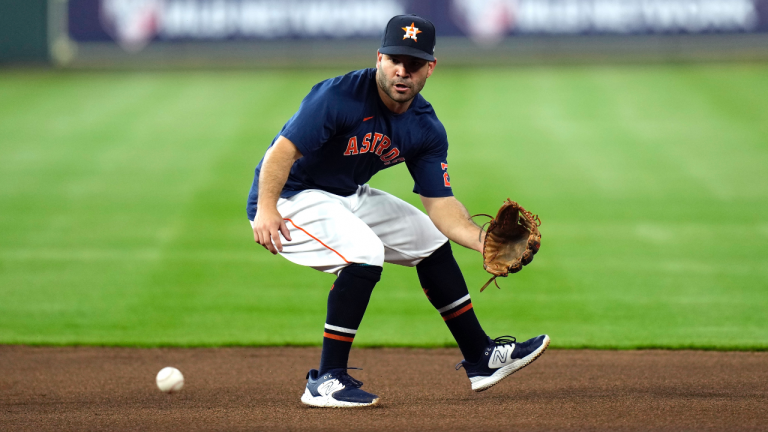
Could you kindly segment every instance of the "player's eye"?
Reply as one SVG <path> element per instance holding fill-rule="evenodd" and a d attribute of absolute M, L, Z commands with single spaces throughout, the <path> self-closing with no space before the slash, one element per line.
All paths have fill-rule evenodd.
<path fill-rule="evenodd" d="M 414 62 L 410 62 L 409 66 L 408 64 L 408 69 L 414 71 L 420 70 L 423 65 L 423 63 L 415 61 Z"/>

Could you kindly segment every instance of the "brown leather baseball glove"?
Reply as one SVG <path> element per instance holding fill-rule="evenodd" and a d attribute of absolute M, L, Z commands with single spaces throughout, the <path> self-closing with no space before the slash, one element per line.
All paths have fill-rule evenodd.
<path fill-rule="evenodd" d="M 499 210 L 495 219 L 487 213 L 473 216 L 487 216 L 491 218 L 486 234 L 483 252 L 485 270 L 494 276 L 481 288 L 481 292 L 493 281 L 499 289 L 496 277 L 507 277 L 509 273 L 515 273 L 521 270 L 523 266 L 529 264 L 540 248 L 541 240 L 541 234 L 538 227 L 542 224 L 539 217 L 526 210 L 517 203 L 508 198 Z"/>

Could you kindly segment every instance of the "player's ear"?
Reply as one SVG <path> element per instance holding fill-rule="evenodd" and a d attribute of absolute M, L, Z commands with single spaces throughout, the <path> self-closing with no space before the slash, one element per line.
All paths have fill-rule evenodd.
<path fill-rule="evenodd" d="M 432 74 L 437 63 L 437 58 L 434 59 L 436 60 L 429 62 L 428 63 L 428 69 L 427 78 L 429 78 Z"/>
<path fill-rule="evenodd" d="M 376 64 L 377 70 L 380 65 L 382 61 L 383 57 L 383 53 L 382 55 L 377 49 L 377 60 Z"/>

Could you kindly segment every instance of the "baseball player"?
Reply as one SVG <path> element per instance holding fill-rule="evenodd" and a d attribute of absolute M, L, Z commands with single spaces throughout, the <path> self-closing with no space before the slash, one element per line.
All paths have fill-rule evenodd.
<path fill-rule="evenodd" d="M 388 23 L 377 56 L 376 68 L 359 70 L 318 83 L 303 100 L 297 112 L 288 120 L 257 166 L 247 205 L 255 242 L 295 263 L 337 275 L 328 297 L 320 367 L 309 371 L 302 403 L 319 407 L 359 407 L 377 405 L 379 397 L 361 389 L 362 383 L 347 374 L 349 352 L 373 290 L 382 275 L 383 262 L 415 267 L 424 293 L 443 318 L 465 358 L 456 367 L 464 367 L 475 391 L 483 391 L 539 357 L 550 343 L 546 334 L 518 344 L 513 337 L 488 338 L 475 315 L 464 278 L 453 256 L 449 240 L 482 253 L 484 232 L 470 220 L 467 209 L 453 196 L 447 162 L 448 143 L 446 132 L 430 104 L 419 94 L 436 67 L 434 24 L 416 15 L 394 16 Z M 365 184 L 377 171 L 405 163 L 427 214 L 395 197 Z"/>

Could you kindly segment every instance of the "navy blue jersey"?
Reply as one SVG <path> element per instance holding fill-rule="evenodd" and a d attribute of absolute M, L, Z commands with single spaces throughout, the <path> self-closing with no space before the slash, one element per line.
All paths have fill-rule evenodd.
<path fill-rule="evenodd" d="M 302 102 L 299 109 L 284 126 L 272 144 L 282 135 L 294 143 L 303 156 L 295 162 L 280 196 L 286 198 L 308 189 L 318 189 L 342 196 L 352 195 L 378 171 L 404 162 L 415 182 L 414 192 L 426 197 L 444 197 L 453 195 L 447 171 L 447 136 L 431 105 L 421 95 L 417 95 L 406 112 L 398 115 L 391 112 L 380 99 L 375 78 L 376 68 L 370 68 L 350 73 L 316 84 Z M 255 218 L 260 173 L 264 158 L 256 168 L 247 208 L 249 220 Z"/>

